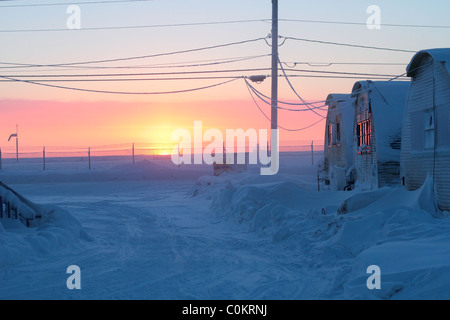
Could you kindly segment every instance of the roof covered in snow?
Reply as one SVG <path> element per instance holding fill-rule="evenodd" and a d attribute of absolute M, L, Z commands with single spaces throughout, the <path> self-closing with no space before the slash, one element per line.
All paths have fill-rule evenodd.
<path fill-rule="evenodd" d="M 401 136 L 401 131 L 403 116 L 410 84 L 410 81 L 368 81 L 359 81 L 354 84 L 352 92 L 352 96 L 356 97 L 359 93 L 367 92 L 370 100 L 375 130 L 377 153 L 377 157 L 379 161 L 399 161 L 400 150 L 391 148 Z"/>
<path fill-rule="evenodd" d="M 410 77 L 414 76 L 417 69 L 422 63 L 424 58 L 431 57 L 434 61 L 438 61 L 444 63 L 446 70 L 450 75 L 450 48 L 439 48 L 433 49 L 422 50 L 416 53 L 407 67 L 407 75 Z"/>

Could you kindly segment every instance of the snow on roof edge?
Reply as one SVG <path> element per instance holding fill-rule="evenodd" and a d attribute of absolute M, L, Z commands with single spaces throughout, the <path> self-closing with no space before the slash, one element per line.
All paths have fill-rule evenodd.
<path fill-rule="evenodd" d="M 408 65 L 406 69 L 408 78 L 414 76 L 416 70 L 420 64 L 424 56 L 428 55 L 434 60 L 444 63 L 446 69 L 448 74 L 450 75 L 450 48 L 437 48 L 433 49 L 425 49 L 417 52 L 413 57 Z"/>

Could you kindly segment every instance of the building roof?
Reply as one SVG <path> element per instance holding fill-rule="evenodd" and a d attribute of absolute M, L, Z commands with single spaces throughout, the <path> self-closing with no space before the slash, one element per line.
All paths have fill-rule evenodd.
<path fill-rule="evenodd" d="M 411 77 L 415 75 L 415 72 L 422 62 L 425 57 L 431 57 L 434 61 L 438 61 L 444 64 L 448 74 L 450 74 L 450 48 L 439 48 L 435 49 L 430 49 L 422 50 L 416 53 L 406 68 L 408 77 Z"/>

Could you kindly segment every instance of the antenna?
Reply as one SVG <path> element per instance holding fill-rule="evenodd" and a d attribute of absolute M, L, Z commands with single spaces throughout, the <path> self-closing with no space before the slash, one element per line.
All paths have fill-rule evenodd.
<path fill-rule="evenodd" d="M 18 164 L 18 124 L 16 124 L 16 133 L 11 134 L 8 139 L 8 143 L 9 142 L 11 138 L 15 137 L 16 139 L 16 161 Z"/>

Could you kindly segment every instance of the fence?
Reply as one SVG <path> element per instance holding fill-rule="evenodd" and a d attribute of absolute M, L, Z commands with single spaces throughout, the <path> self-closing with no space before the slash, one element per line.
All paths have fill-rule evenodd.
<path fill-rule="evenodd" d="M 89 146 L 44 146 L 40 147 L 32 146 L 20 146 L 17 154 L 14 146 L 0 147 L 0 169 L 7 170 L 10 168 L 15 168 L 19 165 L 22 167 L 26 166 L 30 168 L 44 171 L 56 165 L 54 164 L 68 162 L 77 163 L 79 167 L 91 170 L 96 162 L 113 161 L 126 161 L 132 163 L 144 159 L 156 159 L 169 158 L 173 151 L 177 152 L 178 144 L 174 143 L 127 143 L 125 144 L 120 144 Z M 280 153 L 293 153 L 300 152 L 309 154 L 311 158 L 311 162 L 314 163 L 314 157 L 323 152 L 323 141 L 302 141 L 296 142 L 292 141 L 288 143 L 280 143 L 279 149 Z M 203 152 L 203 149 L 194 148 L 191 146 L 189 151 L 193 154 Z M 243 150 L 249 151 L 248 146 L 244 146 Z M 205 143 L 203 148 L 209 144 Z M 236 147 L 235 151 L 240 148 Z"/>

